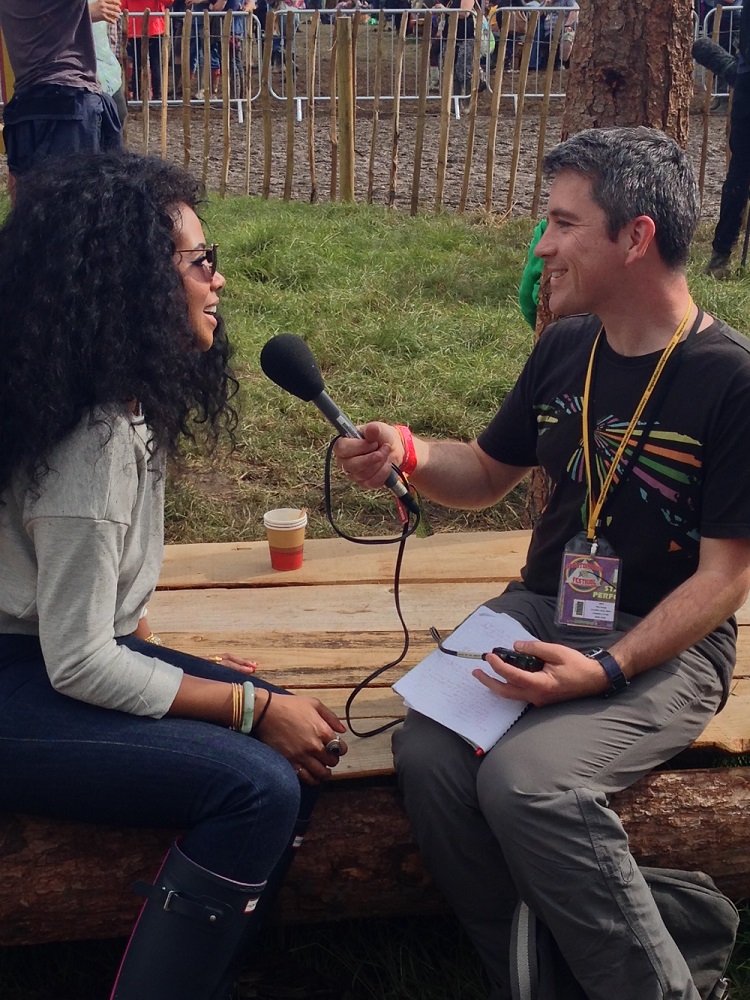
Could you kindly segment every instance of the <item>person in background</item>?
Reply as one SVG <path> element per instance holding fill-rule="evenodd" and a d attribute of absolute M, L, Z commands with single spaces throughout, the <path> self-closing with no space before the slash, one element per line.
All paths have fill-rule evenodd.
<path fill-rule="evenodd" d="M 442 35 L 443 61 L 446 55 L 451 19 L 447 14 L 452 10 L 459 10 L 453 76 L 453 91 L 455 95 L 464 96 L 470 93 L 472 88 L 473 56 L 476 21 L 474 0 L 447 0 L 447 3 L 437 3 L 433 9 L 447 12 L 443 22 Z"/>
<path fill-rule="evenodd" d="M 127 114 L 127 101 L 124 91 L 122 70 L 117 54 L 118 48 L 117 38 L 119 29 L 119 17 L 113 22 L 107 20 L 101 0 L 88 0 L 95 46 L 97 69 L 97 77 L 103 93 L 111 97 L 116 107 L 120 124 L 124 125 Z"/>
<path fill-rule="evenodd" d="M 120 147 L 122 142 L 120 121 L 112 98 L 103 93 L 97 79 L 97 65 L 91 19 L 87 0 L 0 0 L 0 21 L 15 79 L 15 93 L 4 109 L 4 137 L 12 189 L 16 181 L 47 157 L 58 157 L 77 152 L 96 152 Z M 120 9 L 120 0 L 101 0 L 97 11 L 108 24 L 116 22 Z"/>
<path fill-rule="evenodd" d="M 563 14 L 564 19 L 558 51 L 556 57 L 556 64 L 567 66 L 570 58 L 578 22 L 579 8 L 577 0 L 546 0 L 538 7 L 567 8 L 568 12 Z M 554 8 L 552 11 L 542 13 L 539 19 L 533 43 L 530 62 L 530 68 L 534 70 L 542 70 L 547 68 L 551 39 L 560 13 Z"/>
<path fill-rule="evenodd" d="M 201 659 L 164 646 L 153 632 L 145 611 L 161 572 L 166 461 L 186 438 L 210 450 L 237 425 L 229 344 L 218 307 L 225 282 L 197 214 L 199 184 L 189 174 L 158 159 L 111 153 L 49 161 L 28 174 L 0 233 L 0 379 L 4 387 L 0 421 L 0 736 L 0 800 L 4 810 L 88 823 L 182 830 L 152 884 L 137 887 L 146 900 L 118 972 L 111 1000 L 230 1000 L 237 971 L 247 956 L 306 829 L 319 786 L 345 751 L 340 720 L 315 698 L 292 696 L 255 676 L 250 661 L 229 653 Z"/>
<path fill-rule="evenodd" d="M 520 308 L 526 322 L 535 330 L 537 322 L 537 310 L 539 303 L 541 281 L 544 268 L 544 261 L 535 252 L 536 247 L 547 227 L 547 219 L 542 219 L 537 224 L 533 232 L 527 255 L 527 259 L 519 285 L 518 299 Z"/>
<path fill-rule="evenodd" d="M 124 0 L 124 7 L 132 16 L 128 18 L 128 35 L 127 50 L 131 73 L 130 78 L 130 91 L 133 100 L 161 100 L 162 94 L 161 59 L 161 42 L 165 29 L 164 11 L 172 6 L 173 0 Z M 140 90 L 142 60 L 141 51 L 141 40 L 143 32 L 143 15 L 147 8 L 150 12 L 148 26 L 148 60 L 151 85 L 151 94 L 141 95 Z"/>
<path fill-rule="evenodd" d="M 241 98 L 246 97 L 246 47 L 253 36 L 253 15 L 256 10 L 256 0 L 227 0 L 226 10 L 232 18 L 232 24 L 229 43 L 230 47 L 230 98 Z"/>
<path fill-rule="evenodd" d="M 227 0 L 187 0 L 187 7 L 193 11 L 193 23 L 190 44 L 191 74 L 196 83 L 196 100 L 203 100 L 205 96 L 203 69 L 204 61 L 204 11 L 213 14 L 225 11 Z M 210 17 L 209 26 L 210 94 L 217 95 L 221 70 L 221 56 L 220 35 L 217 40 L 215 26 L 219 19 Z"/>
<path fill-rule="evenodd" d="M 731 254 L 738 240 L 750 190 L 750 2 L 744 4 L 740 15 L 739 44 L 730 117 L 729 144 L 731 158 L 722 190 L 719 217 L 713 236 L 711 257 L 704 272 L 721 281 L 731 277 Z"/>
<path fill-rule="evenodd" d="M 588 1000 L 700 1000 L 688 966 L 665 925 L 656 902 L 629 849 L 628 836 L 609 798 L 693 743 L 728 698 L 736 652 L 736 613 L 750 591 L 750 463 L 742 459 L 750 433 L 750 342 L 692 302 L 685 267 L 700 211 L 697 180 L 687 155 L 672 139 L 652 128 L 585 129 L 549 151 L 544 162 L 550 185 L 546 229 L 534 249 L 550 276 L 550 312 L 563 317 L 540 337 L 515 385 L 483 431 L 472 442 L 428 439 L 379 421 L 362 427 L 363 439 L 338 439 L 336 461 L 364 488 L 380 488 L 395 462 L 421 494 L 446 506 L 477 509 L 493 505 L 539 466 L 551 484 L 548 500 L 533 530 L 522 578 L 486 604 L 510 616 L 538 638 L 514 646 L 543 660 L 543 669 L 529 673 L 482 649 L 493 675 L 475 669 L 474 678 L 497 696 L 525 701 L 531 706 L 493 748 L 479 757 L 456 733 L 411 710 L 392 740 L 398 780 L 422 857 L 475 944 L 489 978 L 491 1000 L 510 1000 L 510 927 L 519 897 L 547 927 Z"/>
<path fill-rule="evenodd" d="M 504 70 L 511 71 L 517 67 L 520 51 L 527 28 L 527 14 L 522 10 L 515 9 L 509 13 L 509 28 L 505 50 L 503 54 Z M 497 0 L 497 3 L 490 7 L 488 14 L 488 19 L 497 44 L 499 45 L 503 12 L 503 8 L 524 6 L 520 0 Z M 493 70 L 500 52 L 496 46 L 491 65 Z"/>

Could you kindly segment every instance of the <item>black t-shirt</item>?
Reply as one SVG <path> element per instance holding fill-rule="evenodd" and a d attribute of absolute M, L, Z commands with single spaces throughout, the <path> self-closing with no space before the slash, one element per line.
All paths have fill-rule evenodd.
<path fill-rule="evenodd" d="M 719 320 L 684 340 L 674 351 L 634 433 L 635 445 L 656 410 L 655 420 L 632 469 L 626 468 L 635 448 L 628 446 L 622 459 L 612 492 L 604 507 L 600 532 L 622 560 L 620 609 L 642 616 L 697 570 L 700 538 L 750 538 L 750 342 Z M 587 512 L 582 437 L 582 403 L 588 358 L 601 322 L 594 316 L 566 318 L 550 327 L 540 339 L 512 391 L 478 441 L 483 450 L 498 461 L 517 466 L 541 465 L 551 480 L 550 500 L 535 529 L 522 577 L 529 590 L 550 596 L 557 593 L 563 547 L 585 527 Z M 599 487 L 662 352 L 631 358 L 617 355 L 601 337 L 593 387 L 596 461 L 595 490 Z"/>

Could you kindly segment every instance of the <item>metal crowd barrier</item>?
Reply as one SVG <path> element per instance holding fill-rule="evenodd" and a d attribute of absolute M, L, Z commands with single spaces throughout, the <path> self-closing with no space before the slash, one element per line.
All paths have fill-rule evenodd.
<path fill-rule="evenodd" d="M 430 45 L 428 102 L 441 100 L 442 69 L 446 48 L 445 13 L 424 7 L 400 8 L 383 7 L 384 32 L 378 32 L 380 8 L 355 6 L 347 9 L 321 11 L 317 44 L 312 54 L 310 25 L 314 10 L 295 10 L 292 19 L 293 29 L 287 39 L 288 18 L 284 10 L 276 11 L 270 41 L 272 48 L 269 83 L 270 96 L 278 101 L 295 100 L 299 119 L 308 100 L 307 83 L 310 64 L 314 60 L 312 100 L 328 103 L 331 93 L 331 49 L 336 15 L 354 18 L 357 51 L 356 96 L 358 101 L 392 101 L 396 95 L 399 32 L 403 19 L 407 19 L 399 93 L 400 101 L 417 101 L 423 45 Z M 244 12 L 208 12 L 208 43 L 205 38 L 204 14 L 193 16 L 187 53 L 190 63 L 190 104 L 204 105 L 206 97 L 205 61 L 208 50 L 209 103 L 221 103 L 222 47 L 221 35 L 225 17 L 233 18 L 229 38 L 230 101 L 241 117 L 249 94 L 252 103 L 260 97 L 266 27 L 255 15 Z M 167 105 L 183 104 L 182 82 L 185 77 L 182 71 L 184 13 L 171 13 L 166 17 L 169 47 L 166 81 L 153 71 L 155 62 L 160 69 L 166 34 L 150 37 L 147 54 L 150 73 L 149 101 L 161 104 L 162 86 Z M 524 36 L 510 32 L 504 54 L 499 52 L 500 42 L 495 24 L 494 52 L 489 53 L 488 35 L 475 16 L 475 31 L 480 37 L 482 70 L 490 87 L 497 59 L 504 59 L 502 94 L 516 100 Z M 569 17 L 570 8 L 544 7 L 534 38 L 527 42 L 531 47 L 525 97 L 543 97 L 546 72 L 544 54 L 556 16 Z M 123 58 L 129 105 L 142 105 L 141 87 L 144 50 L 139 36 L 129 40 Z M 457 45 L 454 80 L 470 80 L 471 48 Z M 557 57 L 550 96 L 559 98 L 565 96 L 565 67 Z M 286 79 L 286 43 L 292 46 L 293 66 L 292 81 Z M 458 117 L 459 103 L 470 98 L 454 85 L 454 108 Z M 500 10 L 528 15 L 533 7 L 519 7 Z M 143 20 L 142 14 L 131 14 L 128 21 Z M 140 24 L 133 33 L 140 36 Z"/>

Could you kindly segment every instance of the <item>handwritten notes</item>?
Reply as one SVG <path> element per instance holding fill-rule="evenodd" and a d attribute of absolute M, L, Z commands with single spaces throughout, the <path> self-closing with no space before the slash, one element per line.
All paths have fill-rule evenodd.
<path fill-rule="evenodd" d="M 478 667 L 496 679 L 500 679 L 484 661 L 456 657 L 436 649 L 393 685 L 393 689 L 403 698 L 406 705 L 451 729 L 461 736 L 480 753 L 489 750 L 523 713 L 528 706 L 527 702 L 503 698 L 483 686 L 471 673 Z M 443 643 L 448 648 L 481 655 L 497 646 L 513 647 L 515 640 L 536 638 L 507 614 L 495 612 L 483 606 L 470 615 Z"/>

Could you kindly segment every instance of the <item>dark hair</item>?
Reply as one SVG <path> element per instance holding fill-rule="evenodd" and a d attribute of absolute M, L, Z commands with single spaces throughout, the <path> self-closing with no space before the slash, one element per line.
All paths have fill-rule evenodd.
<path fill-rule="evenodd" d="M 559 144 L 544 157 L 546 175 L 553 177 L 563 170 L 571 170 L 590 177 L 593 201 L 606 213 L 609 237 L 614 240 L 625 225 L 641 214 L 650 217 L 655 225 L 655 241 L 663 262 L 674 269 L 685 265 L 700 213 L 699 192 L 691 162 L 676 142 L 658 130 L 645 127 L 586 129 Z"/>
<path fill-rule="evenodd" d="M 238 417 L 229 402 L 238 386 L 228 366 L 230 349 L 221 320 L 215 331 L 213 346 L 205 354 L 197 351 L 182 281 L 174 262 L 174 207 L 181 202 L 195 209 L 199 202 L 199 184 L 186 172 L 155 158 L 116 153 L 51 160 L 19 181 L 16 202 L 0 232 L 0 384 L 4 387 L 0 415 L 0 493 L 9 485 L 12 475 L 20 469 L 34 485 L 46 471 L 49 452 L 95 407 L 137 401 L 153 436 L 153 448 L 175 455 L 181 435 L 194 440 L 198 423 L 201 437 L 211 450 L 224 429 L 232 440 Z"/>

